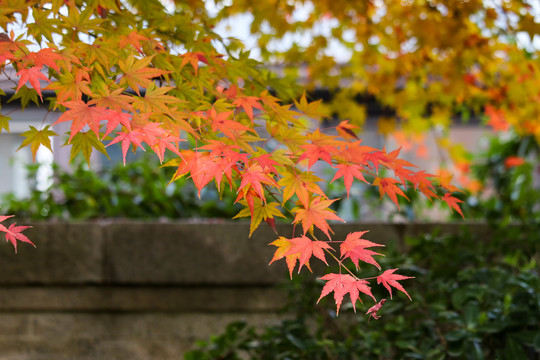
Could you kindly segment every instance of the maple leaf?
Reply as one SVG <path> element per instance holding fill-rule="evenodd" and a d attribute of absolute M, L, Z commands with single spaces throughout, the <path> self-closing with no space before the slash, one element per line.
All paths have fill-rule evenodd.
<path fill-rule="evenodd" d="M 360 128 L 359 127 L 351 124 L 350 125 L 348 120 L 343 120 L 336 128 L 337 132 L 341 136 L 346 139 L 348 138 L 350 139 L 359 140 L 357 136 L 354 132 L 355 131 L 352 130 Z"/>
<path fill-rule="evenodd" d="M 332 210 L 328 209 L 330 205 L 339 199 L 325 200 L 321 197 L 315 197 L 309 204 L 309 206 L 303 208 L 297 207 L 291 210 L 296 214 L 294 221 L 294 223 L 302 222 L 304 234 L 314 225 L 321 230 L 330 238 L 329 230 L 331 231 L 326 220 L 334 220 L 345 221 L 337 216 Z"/>
<path fill-rule="evenodd" d="M 242 107 L 248 116 L 251 121 L 253 122 L 253 108 L 255 108 L 261 110 L 263 109 L 261 104 L 258 102 L 259 98 L 258 97 L 250 96 L 246 96 L 244 97 L 240 97 L 236 99 L 233 103 L 234 106 L 238 107 Z"/>
<path fill-rule="evenodd" d="M 445 193 L 445 195 L 440 199 L 445 202 L 446 202 L 448 206 L 452 209 L 456 211 L 464 218 L 462 211 L 459 206 L 458 203 L 462 203 L 463 201 L 456 198 L 450 195 L 450 193 Z"/>
<path fill-rule="evenodd" d="M 70 143 L 72 138 L 86 126 L 88 125 L 93 132 L 99 137 L 100 120 L 106 120 L 110 113 L 105 108 L 98 106 L 90 106 L 82 100 L 75 100 L 73 101 L 68 101 L 61 104 L 69 109 L 62 114 L 53 125 L 63 122 L 72 121 L 70 137 L 68 143 Z"/>
<path fill-rule="evenodd" d="M 309 205 L 309 194 L 312 193 L 321 195 L 325 195 L 323 191 L 315 182 L 323 181 L 319 177 L 315 176 L 312 172 L 308 171 L 302 172 L 288 172 L 283 175 L 283 178 L 278 181 L 278 186 L 284 187 L 283 192 L 283 204 L 295 194 L 303 205 L 305 207 Z"/>
<path fill-rule="evenodd" d="M 369 315 L 368 319 L 368 323 L 372 316 L 375 319 L 379 319 L 381 316 L 377 314 L 377 311 L 379 311 L 384 303 L 386 302 L 386 299 L 382 299 L 376 304 L 367 310 L 366 314 Z"/>
<path fill-rule="evenodd" d="M 296 254 L 300 254 L 299 257 L 299 273 L 303 266 L 309 262 L 312 255 L 318 258 L 328 265 L 326 261 L 323 249 L 329 249 L 333 250 L 331 246 L 327 242 L 321 241 L 314 241 L 305 236 L 300 236 L 302 237 L 290 239 L 291 246 L 289 250 L 284 254 L 284 256 Z"/>
<path fill-rule="evenodd" d="M 144 147 L 142 146 L 142 142 L 145 135 L 142 131 L 138 129 L 134 129 L 126 132 L 119 132 L 117 136 L 105 147 L 107 147 L 116 143 L 121 142 L 121 145 L 123 157 L 123 162 L 125 166 L 126 161 L 127 151 L 132 143 L 134 150 L 140 148 L 145 151 Z"/>
<path fill-rule="evenodd" d="M 379 264 L 373 259 L 373 255 L 379 255 L 383 256 L 382 254 L 374 252 L 370 250 L 366 250 L 366 248 L 371 247 L 379 246 L 380 247 L 385 245 L 378 244 L 361 238 L 367 231 L 362 231 L 358 232 L 354 232 L 347 235 L 346 239 L 340 246 L 341 258 L 349 257 L 358 270 L 359 265 L 357 261 L 361 260 L 367 263 L 371 264 L 375 266 L 380 270 L 381 268 Z"/>
<path fill-rule="evenodd" d="M 183 101 L 173 96 L 167 95 L 165 94 L 173 88 L 171 87 L 157 87 L 154 83 L 150 83 L 147 87 L 144 97 L 136 99 L 134 103 L 134 107 L 138 110 L 142 112 L 150 112 L 152 111 L 161 112 L 172 116 L 171 109 L 168 104 L 182 103 Z"/>
<path fill-rule="evenodd" d="M 135 30 L 133 30 L 127 35 L 121 35 L 119 44 L 120 48 L 123 48 L 128 44 L 132 45 L 140 54 L 143 54 L 143 50 L 140 42 L 143 41 L 148 41 L 147 37 L 142 35 Z"/>
<path fill-rule="evenodd" d="M 90 84 L 90 78 L 88 72 L 84 69 L 75 68 L 72 72 L 64 73 L 59 77 L 57 81 L 50 83 L 45 89 L 57 91 L 57 103 L 62 103 L 68 100 L 81 100 L 83 93 L 89 96 L 94 96 L 88 85 Z"/>
<path fill-rule="evenodd" d="M 272 219 L 276 216 L 284 218 L 285 216 L 276 207 L 280 205 L 275 202 L 267 203 L 256 197 L 254 200 L 253 208 L 247 207 L 241 210 L 234 218 L 248 217 L 251 216 L 250 230 L 249 237 L 251 237 L 252 233 L 257 229 L 263 219 L 264 220 Z M 247 201 L 246 200 L 239 202 L 244 205 L 247 206 Z"/>
<path fill-rule="evenodd" d="M 322 100 L 320 100 L 309 102 L 307 100 L 305 90 L 299 102 L 294 99 L 294 103 L 297 109 L 301 112 L 306 116 L 313 119 L 318 119 L 325 116 L 324 112 L 318 109 L 322 102 Z"/>
<path fill-rule="evenodd" d="M 300 156 L 298 160 L 299 162 L 305 159 L 308 159 L 308 170 L 312 167 L 314 163 L 321 159 L 328 163 L 330 165 L 332 165 L 332 155 L 338 151 L 338 147 L 343 143 L 340 141 L 335 139 L 335 137 L 322 134 L 317 128 L 309 137 L 312 143 L 310 144 L 305 144 L 300 147 L 304 149 L 304 153 Z"/>
<path fill-rule="evenodd" d="M 12 223 L 7 229 L 4 225 L 0 224 L 0 231 L 5 232 L 6 242 L 11 242 L 14 247 L 16 254 L 17 252 L 17 240 L 24 242 L 29 243 L 35 247 L 35 245 L 21 232 L 27 229 L 32 227 L 30 226 L 16 226 L 16 223 Z M 1 222 L 13 216 L 0 216 L 0 222 Z"/>
<path fill-rule="evenodd" d="M 30 82 L 31 86 L 36 90 L 42 101 L 43 100 L 41 90 L 41 86 L 40 79 L 47 82 L 51 82 L 41 71 L 42 67 L 34 66 L 30 68 L 21 69 L 16 75 L 20 77 L 19 78 L 18 86 L 15 92 L 18 92 L 20 88 L 28 82 Z"/>
<path fill-rule="evenodd" d="M 11 120 L 11 118 L 7 116 L 0 114 L 0 132 L 4 129 L 8 132 L 10 132 L 9 127 L 9 120 Z"/>
<path fill-rule="evenodd" d="M 17 150 L 29 145 L 30 145 L 34 163 L 35 162 L 36 152 L 42 144 L 52 152 L 50 136 L 58 135 L 53 131 L 48 129 L 51 126 L 46 126 L 41 130 L 37 130 L 34 126 L 29 126 L 31 130 L 29 130 L 20 135 L 25 137 L 21 145 Z"/>
<path fill-rule="evenodd" d="M 506 158 L 504 162 L 506 168 L 508 169 L 510 168 L 519 166 L 525 163 L 525 159 L 521 158 L 523 157 L 514 156 L 510 156 Z"/>
<path fill-rule="evenodd" d="M 101 139 L 103 139 L 120 125 L 126 126 L 127 130 L 131 130 L 131 115 L 127 113 L 122 112 L 108 109 L 103 117 L 107 119 L 107 127 L 105 132 Z"/>
<path fill-rule="evenodd" d="M 324 297 L 334 291 L 334 297 L 337 308 L 337 315 L 339 314 L 339 310 L 345 295 L 349 294 L 353 307 L 354 311 L 356 311 L 355 305 L 357 300 L 361 300 L 359 296 L 360 292 L 365 294 L 376 300 L 372 294 L 371 289 L 368 285 L 368 281 L 357 279 L 348 274 L 339 274 L 331 273 L 319 278 L 321 280 L 326 280 L 327 282 L 323 288 L 317 303 Z"/>
<path fill-rule="evenodd" d="M 182 58 L 182 62 L 180 68 L 182 68 L 189 62 L 192 66 L 195 72 L 196 76 L 198 72 L 198 65 L 199 61 L 201 61 L 205 63 L 208 63 L 204 54 L 205 53 L 199 52 L 187 52 L 184 54 L 179 56 Z"/>
<path fill-rule="evenodd" d="M 410 277 L 397 274 L 394 274 L 394 272 L 399 269 L 391 269 L 384 272 L 384 273 L 377 277 L 377 282 L 378 284 L 382 283 L 385 288 L 389 291 L 392 300 L 392 291 L 391 287 L 394 287 L 400 291 L 404 292 L 408 296 L 411 301 L 411 298 L 402 285 L 398 283 L 398 281 L 413 278 L 415 277 Z"/>
<path fill-rule="evenodd" d="M 237 164 L 230 159 L 230 158 L 218 156 L 213 156 L 208 152 L 196 152 L 195 157 L 191 159 L 190 163 L 187 166 L 195 185 L 199 191 L 199 195 L 200 197 L 200 192 L 210 181 L 215 180 L 219 191 L 220 184 L 224 174 L 229 179 L 231 179 L 232 168 Z"/>
<path fill-rule="evenodd" d="M 386 193 L 394 203 L 399 207 L 398 199 L 396 194 L 404 197 L 408 200 L 407 196 L 403 192 L 396 184 L 398 180 L 391 178 L 381 178 L 378 177 L 373 181 L 373 185 L 379 186 L 380 197 L 382 198 Z"/>
<path fill-rule="evenodd" d="M 229 119 L 233 112 L 229 111 L 217 113 L 214 107 L 212 107 L 209 112 L 209 118 L 212 122 L 212 131 L 220 131 L 226 136 L 232 139 L 236 139 L 235 131 L 243 132 L 248 131 L 254 132 L 254 130 L 245 125 L 233 120 Z"/>
<path fill-rule="evenodd" d="M 127 85 L 139 95 L 140 95 L 139 87 L 146 88 L 153 84 L 152 79 L 157 78 L 165 74 L 169 73 L 169 71 L 148 67 L 154 56 L 150 56 L 139 60 L 136 60 L 132 54 L 124 61 L 120 60 L 118 64 L 121 71 L 124 73 L 118 84 L 121 86 Z"/>
<path fill-rule="evenodd" d="M 510 124 L 506 121 L 504 115 L 504 111 L 499 109 L 499 110 L 495 109 L 492 105 L 487 105 L 485 109 L 486 114 L 489 118 L 487 125 L 491 126 L 494 130 L 499 131 L 506 131 L 510 128 Z"/>
<path fill-rule="evenodd" d="M 347 191 L 347 197 L 349 197 L 350 188 L 351 188 L 355 176 L 358 179 L 367 183 L 361 171 L 360 172 L 361 166 L 353 164 L 339 164 L 336 166 L 338 170 L 331 181 L 332 182 L 341 177 L 345 178 L 344 179 L 344 183 Z"/>
<path fill-rule="evenodd" d="M 90 159 L 92 152 L 94 148 L 101 152 L 108 158 L 109 158 L 106 150 L 104 145 L 97 137 L 93 132 L 81 132 L 77 133 L 73 138 L 70 159 L 70 163 L 80 151 L 82 152 L 87 162 L 88 166 L 90 166 Z"/>
<path fill-rule="evenodd" d="M 256 192 L 261 199 L 265 199 L 263 185 L 264 184 L 274 185 L 277 186 L 277 184 L 269 175 L 265 173 L 262 167 L 258 164 L 252 164 L 243 171 L 242 175 L 242 180 L 238 190 L 239 191 L 249 186 Z"/>
<path fill-rule="evenodd" d="M 32 52 L 28 54 L 27 58 L 34 62 L 35 66 L 40 67 L 40 68 L 45 65 L 57 71 L 61 70 L 56 62 L 58 61 L 66 59 L 60 54 L 54 52 L 52 48 L 44 48 L 36 52 Z"/>
<path fill-rule="evenodd" d="M 445 169 L 440 169 L 438 172 L 438 180 L 440 185 L 447 190 L 453 192 L 459 192 L 460 190 L 455 186 L 451 184 L 452 178 L 453 178 L 453 174 L 449 171 Z"/>
<path fill-rule="evenodd" d="M 169 135 L 165 135 L 167 136 L 162 136 L 158 137 L 154 142 L 147 142 L 151 148 L 157 155 L 162 164 L 164 160 L 164 156 L 166 149 L 180 156 L 180 153 L 177 144 L 182 141 L 187 141 L 175 136 Z"/>
<path fill-rule="evenodd" d="M 273 154 L 271 153 L 265 153 L 267 154 L 262 154 L 255 157 L 252 157 L 252 160 L 256 161 L 263 169 L 266 172 L 272 172 L 275 174 L 279 173 L 278 172 L 275 167 L 275 166 L 279 166 L 283 165 L 273 159 L 272 158 Z"/>
<path fill-rule="evenodd" d="M 103 107 L 108 108 L 117 112 L 126 111 L 132 111 L 133 109 L 131 103 L 135 100 L 133 96 L 130 96 L 122 94 L 124 90 L 122 87 L 111 92 L 109 88 L 105 88 L 100 94 L 96 94 L 93 99 L 88 102 L 89 105 L 97 105 Z"/>
<path fill-rule="evenodd" d="M 271 265 L 275 261 L 281 259 L 285 257 L 290 276 L 291 280 L 293 273 L 297 261 L 300 257 L 300 252 L 293 254 L 285 255 L 289 250 L 293 246 L 290 240 L 283 237 L 279 237 L 278 239 L 273 242 L 269 244 L 277 247 L 273 257 L 270 263 Z M 307 268 L 311 271 L 309 260 L 306 264 Z"/>

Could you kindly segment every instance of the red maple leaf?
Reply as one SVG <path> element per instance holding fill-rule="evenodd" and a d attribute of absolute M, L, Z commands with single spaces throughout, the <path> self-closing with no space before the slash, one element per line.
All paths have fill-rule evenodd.
<path fill-rule="evenodd" d="M 17 240 L 24 242 L 29 243 L 35 247 L 35 246 L 26 236 L 22 234 L 22 231 L 26 229 L 31 228 L 31 226 L 16 226 L 16 223 L 12 223 L 7 229 L 4 225 L 0 224 L 0 231 L 5 232 L 6 241 L 11 242 L 14 247 L 16 253 L 17 251 Z M 13 216 L 0 216 L 0 222 L 1 222 Z"/>
<path fill-rule="evenodd" d="M 304 234 L 314 225 L 324 232 L 330 239 L 329 231 L 331 231 L 326 220 L 334 220 L 345 221 L 337 216 L 333 211 L 327 208 L 338 199 L 330 200 L 323 200 L 323 198 L 319 196 L 312 200 L 307 207 L 303 208 L 296 207 L 292 210 L 296 215 L 294 222 L 295 223 L 301 222 L 303 228 Z"/>
<path fill-rule="evenodd" d="M 119 111 L 108 109 L 105 116 L 108 119 L 106 131 L 102 138 L 104 138 L 118 127 L 120 124 L 124 126 L 129 130 L 131 130 L 131 115 L 127 113 Z"/>
<path fill-rule="evenodd" d="M 281 166 L 281 164 L 271 158 L 272 154 L 268 153 L 269 154 L 263 154 L 256 156 L 258 157 L 251 158 L 254 160 L 263 168 L 265 172 L 272 172 L 276 174 L 278 173 L 278 172 L 275 167 L 276 166 Z"/>
<path fill-rule="evenodd" d="M 377 282 L 378 284 L 382 283 L 385 288 L 389 291 L 392 300 L 392 291 L 391 287 L 394 287 L 400 291 L 404 292 L 408 296 L 411 301 L 411 298 L 402 285 L 396 281 L 403 280 L 412 278 L 414 277 L 402 276 L 404 275 L 394 274 L 394 272 L 399 269 L 391 269 L 384 272 L 384 273 L 377 277 Z"/>
<path fill-rule="evenodd" d="M 123 157 L 123 162 L 125 166 L 126 160 L 127 150 L 129 149 L 129 145 L 132 143 L 135 150 L 138 147 L 145 150 L 142 144 L 143 139 L 145 135 L 144 133 L 137 129 L 133 129 L 135 130 L 124 132 L 119 132 L 117 136 L 107 145 L 107 147 L 111 145 L 116 143 L 121 142 L 122 151 Z"/>
<path fill-rule="evenodd" d="M 363 167 L 353 164 L 338 164 L 337 166 L 338 170 L 334 176 L 331 182 L 332 182 L 341 177 L 343 177 L 347 192 L 347 197 L 349 197 L 349 192 L 353 182 L 355 176 L 358 179 L 367 183 L 361 171 L 359 170 Z"/>
<path fill-rule="evenodd" d="M 377 316 L 377 311 L 379 311 L 382 306 L 386 301 L 386 299 L 379 300 L 381 301 L 370 308 L 369 308 L 366 314 L 369 315 L 368 319 L 368 323 L 372 316 L 374 319 L 378 319 L 382 316 L 378 315 Z"/>
<path fill-rule="evenodd" d="M 519 166 L 525 163 L 525 161 L 522 157 L 514 156 L 510 156 L 506 158 L 504 163 L 506 168 L 510 168 L 514 167 Z"/>
<path fill-rule="evenodd" d="M 321 295 L 317 302 L 317 303 L 324 297 L 333 291 L 337 309 L 337 314 L 339 314 L 339 310 L 343 300 L 344 295 L 349 294 L 353 307 L 354 311 L 356 311 L 355 306 L 357 300 L 361 300 L 359 297 L 359 293 L 361 292 L 371 297 L 376 301 L 366 280 L 357 279 L 348 274 L 340 274 L 330 273 L 318 279 L 327 281 L 322 290 Z"/>
<path fill-rule="evenodd" d="M 42 66 L 34 66 L 30 68 L 21 69 L 16 75 L 20 77 L 19 78 L 18 86 L 16 90 L 17 91 L 25 84 L 30 81 L 31 86 L 35 89 L 42 100 L 43 100 L 41 90 L 41 86 L 40 79 L 47 82 L 51 81 L 41 72 Z"/>
<path fill-rule="evenodd" d="M 348 234 L 345 241 L 340 245 L 341 257 L 344 258 L 349 257 L 358 270 L 359 264 L 358 266 L 359 259 L 365 262 L 376 266 L 380 270 L 381 268 L 379 264 L 373 259 L 373 255 L 383 255 L 367 249 L 365 248 L 369 247 L 380 246 L 385 246 L 360 238 L 368 231 L 363 231 L 359 232 L 355 232 Z"/>
<path fill-rule="evenodd" d="M 318 258 L 328 265 L 326 261 L 323 249 L 333 249 L 327 242 L 321 241 L 314 241 L 310 239 L 305 236 L 300 236 L 302 237 L 290 239 L 289 241 L 292 245 L 284 255 L 285 256 L 290 255 L 299 254 L 299 273 L 304 264 L 308 264 L 308 263 L 312 255 Z"/>
<path fill-rule="evenodd" d="M 152 143 L 148 143 L 149 145 L 158 157 L 161 163 L 163 163 L 165 151 L 168 149 L 180 157 L 180 153 L 178 147 L 178 142 L 186 140 L 168 134 L 168 135 L 157 137 Z"/>
<path fill-rule="evenodd" d="M 458 203 L 462 203 L 463 201 L 456 198 L 450 195 L 450 193 L 445 193 L 445 195 L 440 199 L 445 202 L 446 202 L 448 206 L 452 209 L 456 211 L 464 218 L 462 211 L 459 206 Z"/>
<path fill-rule="evenodd" d="M 262 167 L 258 164 L 252 164 L 243 171 L 242 175 L 242 180 L 238 190 L 239 191 L 247 187 L 251 187 L 257 193 L 259 197 L 263 200 L 265 199 L 263 186 L 266 184 L 277 186 L 277 183 L 268 175 L 264 171 Z"/>

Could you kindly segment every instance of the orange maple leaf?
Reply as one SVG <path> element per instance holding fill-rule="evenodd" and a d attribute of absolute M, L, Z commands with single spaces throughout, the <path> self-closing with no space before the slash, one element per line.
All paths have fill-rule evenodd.
<path fill-rule="evenodd" d="M 290 276 L 291 280 L 293 273 L 297 261 L 300 257 L 300 252 L 288 255 L 285 255 L 293 245 L 290 240 L 283 237 L 279 237 L 278 239 L 268 245 L 273 245 L 277 247 L 274 255 L 270 263 L 271 265 L 275 261 L 281 259 L 285 257 Z M 309 261 L 305 264 L 311 272 L 310 264 L 309 266 Z"/>
<path fill-rule="evenodd" d="M 199 51 L 195 52 L 187 52 L 184 54 L 179 56 L 182 58 L 182 62 L 180 67 L 181 69 L 189 62 L 193 68 L 196 76 L 198 72 L 198 65 L 199 61 L 208 64 L 208 59 L 207 61 L 205 54 L 202 52 Z"/>
<path fill-rule="evenodd" d="M 345 222 L 328 207 L 339 199 L 325 200 L 320 196 L 313 199 L 309 204 L 309 206 L 303 208 L 299 207 L 292 209 L 292 212 L 296 214 L 294 221 L 295 224 L 301 222 L 304 234 L 314 226 L 315 226 L 321 230 L 330 238 L 330 234 L 329 233 L 331 230 L 326 220 L 337 220 Z"/>
<path fill-rule="evenodd" d="M 96 135 L 99 138 L 100 121 L 107 119 L 109 113 L 105 108 L 98 106 L 89 106 L 86 102 L 79 100 L 74 101 L 68 101 L 60 104 L 70 109 L 62 114 L 53 125 L 63 122 L 72 121 L 71 128 L 70 138 L 68 142 L 87 125 Z"/>
<path fill-rule="evenodd" d="M 56 61 L 64 60 L 65 58 L 59 54 L 55 53 L 52 48 L 44 48 L 36 52 L 30 52 L 27 56 L 23 61 L 22 67 L 26 67 L 27 62 L 31 61 L 38 67 L 47 66 L 54 69 L 54 70 L 59 71 L 59 67 Z"/>
<path fill-rule="evenodd" d="M 359 140 L 357 136 L 354 132 L 355 131 L 352 130 L 360 128 L 359 127 L 351 124 L 350 125 L 348 120 L 344 120 L 336 127 L 337 133 L 345 139 L 348 139 Z"/>
<path fill-rule="evenodd" d="M 62 103 L 69 99 L 81 101 L 83 93 L 90 96 L 94 95 L 88 86 L 90 83 L 90 77 L 86 69 L 75 68 L 72 72 L 62 74 L 58 80 L 48 85 L 45 89 L 57 91 L 57 103 Z"/>
<path fill-rule="evenodd" d="M 321 280 L 325 280 L 327 281 L 322 290 L 321 295 L 317 302 L 317 303 L 324 297 L 333 291 L 337 309 L 337 314 L 339 314 L 339 310 L 345 295 L 349 294 L 353 307 L 354 311 L 356 311 L 355 305 L 357 300 L 361 300 L 359 296 L 360 292 L 365 294 L 376 300 L 371 292 L 371 289 L 368 285 L 368 281 L 357 279 L 348 274 L 339 274 L 331 273 L 319 278 Z"/>
<path fill-rule="evenodd" d="M 323 249 L 329 249 L 333 250 L 331 246 L 327 242 L 321 241 L 314 241 L 305 236 L 300 236 L 302 237 L 290 239 L 289 241 L 291 245 L 287 252 L 284 253 L 284 256 L 290 255 L 299 254 L 299 273 L 304 264 L 308 263 L 312 255 L 318 258 L 328 265 L 326 261 Z"/>
<path fill-rule="evenodd" d="M 258 97 L 250 96 L 243 96 L 245 97 L 240 97 L 236 99 L 233 103 L 234 106 L 238 107 L 242 107 L 248 116 L 251 121 L 253 121 L 253 108 L 255 108 L 261 110 L 263 109 L 261 104 L 258 102 L 259 98 Z"/>
<path fill-rule="evenodd" d="M 218 130 L 228 137 L 235 140 L 236 136 L 235 132 L 241 132 L 250 131 L 254 133 L 256 132 L 247 126 L 242 124 L 239 122 L 229 119 L 233 112 L 229 111 L 217 113 L 214 107 L 212 107 L 209 112 L 209 118 L 212 122 L 212 131 L 216 132 Z"/>
<path fill-rule="evenodd" d="M 305 144 L 300 147 L 304 149 L 304 151 L 298 160 L 299 162 L 305 159 L 308 159 L 308 169 L 310 169 L 312 165 L 320 159 L 324 160 L 326 162 L 330 165 L 332 165 L 332 154 L 336 153 L 339 151 L 338 147 L 344 143 L 342 141 L 336 140 L 334 136 L 329 136 L 322 133 L 317 129 L 311 135 L 310 133 L 309 139 L 311 140 L 311 144 Z"/>
<path fill-rule="evenodd" d="M 121 71 L 124 73 L 119 82 L 120 87 L 121 86 L 127 85 L 139 95 L 140 95 L 139 87 L 146 88 L 153 84 L 152 79 L 157 78 L 165 74 L 169 73 L 169 71 L 148 67 L 154 56 L 151 56 L 138 60 L 131 55 L 125 61 L 119 61 L 118 65 Z"/>
<path fill-rule="evenodd" d="M 312 193 L 321 195 L 324 195 L 323 190 L 314 182 L 323 181 L 308 170 L 303 172 L 295 173 L 288 172 L 279 180 L 278 184 L 283 187 L 283 204 L 295 194 L 303 205 L 305 207 L 309 205 L 309 194 Z"/>
<path fill-rule="evenodd" d="M 506 131 L 510 128 L 510 124 L 505 120 L 504 113 L 503 109 L 495 109 L 492 105 L 487 105 L 485 109 L 486 114 L 489 118 L 487 125 L 491 126 L 494 130 L 499 131 Z"/>

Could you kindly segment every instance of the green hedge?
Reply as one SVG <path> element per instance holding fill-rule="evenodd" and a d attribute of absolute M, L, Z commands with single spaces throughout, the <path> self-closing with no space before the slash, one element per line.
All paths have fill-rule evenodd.
<path fill-rule="evenodd" d="M 517 226 L 498 231 L 488 239 L 475 239 L 465 229 L 457 236 L 432 235 L 407 240 L 409 248 L 406 257 L 391 249 L 382 261 L 383 267 L 401 264 L 399 272 L 416 278 L 407 282 L 406 288 L 413 298 L 412 303 L 403 295 L 395 296 L 393 301 L 387 301 L 380 312 L 382 319 L 368 321 L 364 313 L 373 304 L 368 298 L 355 315 L 351 309 L 344 311 L 336 318 L 331 300 L 314 305 L 322 286 L 313 280 L 296 278 L 290 286 L 290 301 L 286 309 L 294 315 L 290 319 L 258 331 L 244 323 L 231 323 L 224 333 L 199 343 L 196 349 L 186 355 L 187 360 L 220 359 L 467 359 L 540 359 L 540 283 L 538 271 L 539 251 L 538 226 L 523 227 Z M 377 298 L 387 296 L 380 289 L 376 289 Z M 366 264 L 365 276 L 371 276 L 371 271 Z"/>

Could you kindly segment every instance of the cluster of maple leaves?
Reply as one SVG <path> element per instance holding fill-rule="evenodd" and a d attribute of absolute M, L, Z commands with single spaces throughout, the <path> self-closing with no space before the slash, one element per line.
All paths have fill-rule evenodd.
<path fill-rule="evenodd" d="M 214 34 L 201 32 L 196 19 L 187 24 L 200 31 L 190 42 L 182 41 L 183 51 L 173 51 L 177 28 L 165 29 L 172 15 L 165 12 L 147 13 L 143 3 L 134 3 L 130 11 L 118 1 L 13 1 L 0 13 L 0 27 L 6 32 L 0 36 L 0 71 L 13 82 L 14 95 L 25 107 L 30 100 L 41 106 L 48 100 L 51 109 L 63 112 L 52 125 L 45 120 L 41 130 L 33 127 L 23 134 L 22 146 L 29 146 L 34 156 L 41 145 L 51 149 L 51 137 L 57 135 L 50 127 L 64 122 L 70 124 L 66 145 L 71 146 L 71 158 L 80 153 L 89 161 L 93 149 L 107 154 L 107 147 L 119 142 L 125 162 L 128 149 L 151 149 L 163 163 L 167 149 L 174 158 L 163 165 L 177 168 L 173 181 L 185 176 L 192 179 L 199 192 L 212 182 L 221 191 L 225 186 L 236 192 L 237 199 L 244 207 L 237 216 L 251 218 L 250 237 L 263 220 L 275 229 L 275 218 L 289 218 L 302 229 L 294 238 L 280 237 L 272 243 L 277 249 L 271 262 L 285 258 L 291 276 L 298 263 L 298 272 L 314 257 L 326 263 L 327 254 L 340 265 L 340 273 L 329 273 L 319 279 L 326 281 L 320 298 L 333 292 L 338 312 L 345 295 L 349 294 L 354 307 L 361 293 L 375 299 L 371 291 L 370 280 L 383 285 L 392 297 L 392 287 L 408 295 L 399 282 L 408 278 L 389 268 L 373 279 L 362 278 L 345 266 L 348 258 L 358 269 L 360 260 L 383 270 L 373 257 L 379 254 L 369 249 L 380 245 L 362 238 L 365 232 L 353 232 L 344 239 L 333 239 L 329 221 L 342 221 L 330 207 L 336 200 L 327 197 L 314 168 L 324 165 L 333 170 L 332 182 L 343 179 L 348 195 L 354 180 L 378 187 L 381 197 L 386 196 L 399 207 L 398 197 L 406 198 L 403 188 L 412 187 L 430 199 L 440 199 L 461 214 L 459 200 L 451 194 L 457 190 L 448 180 L 415 169 L 413 164 L 399 158 L 399 150 L 389 152 L 363 145 L 355 132 L 359 129 L 347 121 L 340 122 L 332 135 L 311 127 L 322 116 L 318 111 L 319 102 L 308 102 L 305 95 L 293 104 L 284 104 L 266 89 L 266 74 L 251 60 L 222 56 L 213 48 Z M 12 225 L 7 228 L 0 225 L 8 240 L 16 247 L 16 241 L 31 242 L 20 232 L 27 227 Z M 28 33 L 17 36 L 10 29 L 17 18 L 28 28 Z M 375 319 L 384 299 L 367 312 Z M 0 127 L 9 131 L 9 116 L 2 116 Z M 329 241 L 316 239 L 315 228 L 325 234 Z M 16 69 L 16 78 L 7 73 L 8 66 Z M 149 26 L 142 31 L 138 25 L 145 20 Z M 334 244 L 339 244 L 340 257 L 335 255 Z"/>

